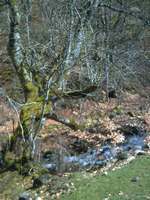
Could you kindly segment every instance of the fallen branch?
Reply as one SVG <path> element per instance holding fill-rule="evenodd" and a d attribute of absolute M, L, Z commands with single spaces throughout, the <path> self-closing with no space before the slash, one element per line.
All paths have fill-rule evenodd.
<path fill-rule="evenodd" d="M 93 92 L 97 90 L 96 89 L 99 87 L 95 85 L 91 85 L 93 86 L 89 86 L 89 87 L 82 90 L 77 90 L 73 91 L 63 92 L 63 93 L 60 91 L 55 92 L 55 91 L 53 92 L 54 96 L 50 96 L 49 99 L 50 100 L 52 100 L 55 95 L 55 101 L 56 101 L 62 98 L 83 98 L 87 96 L 88 94 Z"/>
<path fill-rule="evenodd" d="M 72 118 L 67 118 L 63 116 L 61 116 L 55 113 L 48 113 L 50 114 L 45 114 L 44 117 L 46 117 L 48 119 L 52 119 L 65 125 L 76 131 L 77 130 L 83 130 L 85 128 L 84 125 L 85 124 L 79 124 Z"/>

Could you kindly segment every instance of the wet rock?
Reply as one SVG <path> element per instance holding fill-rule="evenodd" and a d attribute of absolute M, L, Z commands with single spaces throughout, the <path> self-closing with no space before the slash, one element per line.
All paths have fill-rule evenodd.
<path fill-rule="evenodd" d="M 128 142 L 130 145 L 136 145 L 143 146 L 143 139 L 141 137 L 137 136 L 132 136 L 134 137 L 129 137 Z"/>
<path fill-rule="evenodd" d="M 118 151 L 117 158 L 119 160 L 124 160 L 128 158 L 128 156 L 127 152 L 120 151 L 119 153 Z"/>
<path fill-rule="evenodd" d="M 51 160 L 53 156 L 53 152 L 51 151 L 47 151 L 43 154 L 43 158 L 49 160 Z"/>
<path fill-rule="evenodd" d="M 150 144 L 144 144 L 144 149 L 148 149 L 146 150 L 150 149 Z"/>
<path fill-rule="evenodd" d="M 67 156 L 64 158 L 64 162 L 68 164 L 68 163 L 79 164 L 79 166 L 84 167 L 95 166 L 93 165 L 98 166 L 104 166 L 105 164 L 105 157 L 100 152 L 95 150 L 91 150 L 84 154 L 80 154 L 79 156 Z"/>
<path fill-rule="evenodd" d="M 21 195 L 20 193 L 19 200 L 32 200 L 32 198 L 31 198 L 29 193 L 25 192 L 24 191 Z"/>
<path fill-rule="evenodd" d="M 99 160 L 95 162 L 95 165 L 102 167 L 107 165 L 107 161 L 105 160 Z"/>
<path fill-rule="evenodd" d="M 111 160 L 113 157 L 112 150 L 111 152 L 111 147 L 107 146 L 104 146 L 101 153 L 102 153 L 105 159 L 107 160 Z"/>
<path fill-rule="evenodd" d="M 145 152 L 142 150 L 136 149 L 135 152 L 136 155 L 145 155 Z"/>
<path fill-rule="evenodd" d="M 145 146 L 144 142 L 144 138 L 143 136 L 135 135 L 133 136 L 129 136 L 127 139 L 126 144 L 125 142 L 122 146 L 124 151 L 133 151 L 133 152 L 138 150 L 141 151 L 143 150 Z"/>
<path fill-rule="evenodd" d="M 144 148 L 144 141 L 143 137 L 137 136 L 131 136 L 133 137 L 129 137 L 128 142 L 128 143 L 131 147 L 131 148 L 135 150 L 138 149 L 140 150 Z"/>
<path fill-rule="evenodd" d="M 142 133 L 144 131 L 140 128 L 135 126 L 127 125 L 125 125 L 121 127 L 121 132 L 123 132 L 126 136 L 131 135 L 138 135 Z"/>
<path fill-rule="evenodd" d="M 74 163 L 79 161 L 79 158 L 76 156 L 68 156 L 64 157 L 64 162 L 67 163 Z"/>
<path fill-rule="evenodd" d="M 87 152 L 88 148 L 88 143 L 86 141 L 82 140 L 76 139 L 71 145 L 70 147 L 76 152 L 78 153 L 82 153 Z"/>
<path fill-rule="evenodd" d="M 57 168 L 56 164 L 54 163 L 43 163 L 42 166 L 43 168 L 48 170 L 48 171 L 52 173 L 55 172 L 56 172 Z"/>

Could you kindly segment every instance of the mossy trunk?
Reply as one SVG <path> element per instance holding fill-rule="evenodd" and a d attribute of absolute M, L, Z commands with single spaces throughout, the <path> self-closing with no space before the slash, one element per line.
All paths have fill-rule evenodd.
<path fill-rule="evenodd" d="M 51 102 L 47 103 L 43 110 L 43 105 L 45 104 L 44 99 L 44 98 L 39 96 L 38 92 L 38 88 L 30 82 L 29 81 L 26 85 L 25 92 L 25 96 L 26 102 L 22 107 L 20 113 L 20 121 L 18 122 L 18 126 L 14 134 L 11 139 L 10 147 L 10 151 L 14 153 L 17 160 L 21 160 L 22 159 L 27 161 L 33 159 L 33 154 L 34 144 L 37 132 L 40 128 L 41 118 L 43 112 L 47 113 L 51 112 L 52 109 Z"/>
<path fill-rule="evenodd" d="M 10 148 L 9 147 L 10 152 L 14 154 L 15 155 L 10 157 L 15 158 L 15 159 L 19 160 L 23 158 L 26 160 L 32 158 L 33 142 L 36 128 L 38 124 L 40 117 L 42 111 L 42 107 L 44 102 L 44 98 L 39 97 L 39 89 L 40 87 L 37 83 L 36 85 L 34 79 L 35 75 L 32 71 L 31 73 L 31 69 L 26 63 L 24 57 L 23 51 L 22 38 L 20 32 L 20 18 L 21 16 L 19 12 L 18 5 L 17 1 L 13 0 L 10 0 L 8 5 L 10 20 L 9 40 L 8 45 L 8 53 L 13 65 L 15 69 L 24 93 L 25 100 L 25 104 L 22 107 L 20 113 L 20 117 L 17 129 L 11 139 Z M 48 109 L 51 110 L 51 105 L 46 105 L 44 111 Z"/>

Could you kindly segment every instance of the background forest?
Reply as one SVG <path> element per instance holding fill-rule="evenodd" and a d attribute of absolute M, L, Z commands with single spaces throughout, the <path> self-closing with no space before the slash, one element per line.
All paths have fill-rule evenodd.
<path fill-rule="evenodd" d="M 78 178 L 73 172 L 81 173 L 88 170 L 91 174 L 96 171 L 107 170 L 123 163 L 140 154 L 144 155 L 143 160 L 136 163 L 144 162 L 145 166 L 149 166 L 150 130 L 150 67 L 149 62 L 150 42 L 150 4 L 149 0 L 30 0 L 0 0 L 0 168 L 2 180 L 0 184 L 0 199 L 30 199 L 29 195 L 34 199 L 65 199 L 62 194 L 75 189 L 70 176 L 75 176 L 75 183 Z M 14 185 L 23 179 L 25 183 L 12 195 L 13 188 L 7 184 L 12 179 Z M 70 198 L 83 200 L 88 198 L 79 196 Z M 48 191 L 40 195 L 41 187 Z M 113 196 L 107 199 L 115 200 L 119 197 Z M 29 185 L 29 192 L 22 193 Z M 145 194 L 150 198 L 150 193 L 145 190 Z M 107 194 L 102 191 L 102 200 Z M 135 182 L 139 180 L 136 175 Z M 142 173 L 146 173 L 146 167 Z M 65 173 L 70 173 L 67 177 Z M 116 177 L 112 174 L 112 179 Z M 132 199 L 128 197 L 123 199 Z M 1 183 L 5 182 L 6 186 Z"/>

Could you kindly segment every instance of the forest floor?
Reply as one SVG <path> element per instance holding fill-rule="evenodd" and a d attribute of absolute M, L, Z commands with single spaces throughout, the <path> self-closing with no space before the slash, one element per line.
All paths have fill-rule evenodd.
<path fill-rule="evenodd" d="M 87 129 L 83 131 L 74 131 L 57 122 L 51 120 L 47 120 L 41 132 L 40 145 L 38 145 L 37 154 L 39 160 L 45 152 L 52 152 L 72 155 L 84 153 L 93 148 L 98 148 L 106 143 L 110 143 L 114 145 L 123 142 L 125 134 L 135 134 L 139 130 L 147 133 L 147 144 L 150 145 L 150 98 L 148 92 L 150 91 L 148 88 L 144 91 L 146 95 L 133 94 L 125 92 L 122 96 L 121 100 L 111 98 L 109 102 L 97 102 L 90 100 L 72 101 L 67 103 L 67 107 L 62 109 L 58 105 L 57 112 L 66 116 L 66 117 L 71 116 L 80 123 L 86 122 Z M 25 177 L 20 175 L 15 171 L 7 171 L 0 174 L 0 199 L 5 200 L 17 200 L 20 194 L 27 196 L 29 194 L 37 200 L 44 199 L 81 200 L 95 199 L 96 200 L 127 200 L 150 199 L 150 176 L 149 172 L 150 168 L 150 156 L 148 155 L 138 157 L 136 160 L 130 162 L 127 166 L 123 166 L 128 162 L 121 161 L 107 171 L 102 173 L 101 169 L 94 169 L 89 172 L 81 170 L 77 171 L 73 169 L 63 172 L 61 171 L 56 174 L 49 174 L 48 176 L 49 181 L 38 188 L 33 188 L 33 177 L 29 176 Z M 15 110 L 14 112 L 2 97 L 0 100 L 0 148 L 5 141 L 12 135 L 17 124 L 18 119 Z"/>

